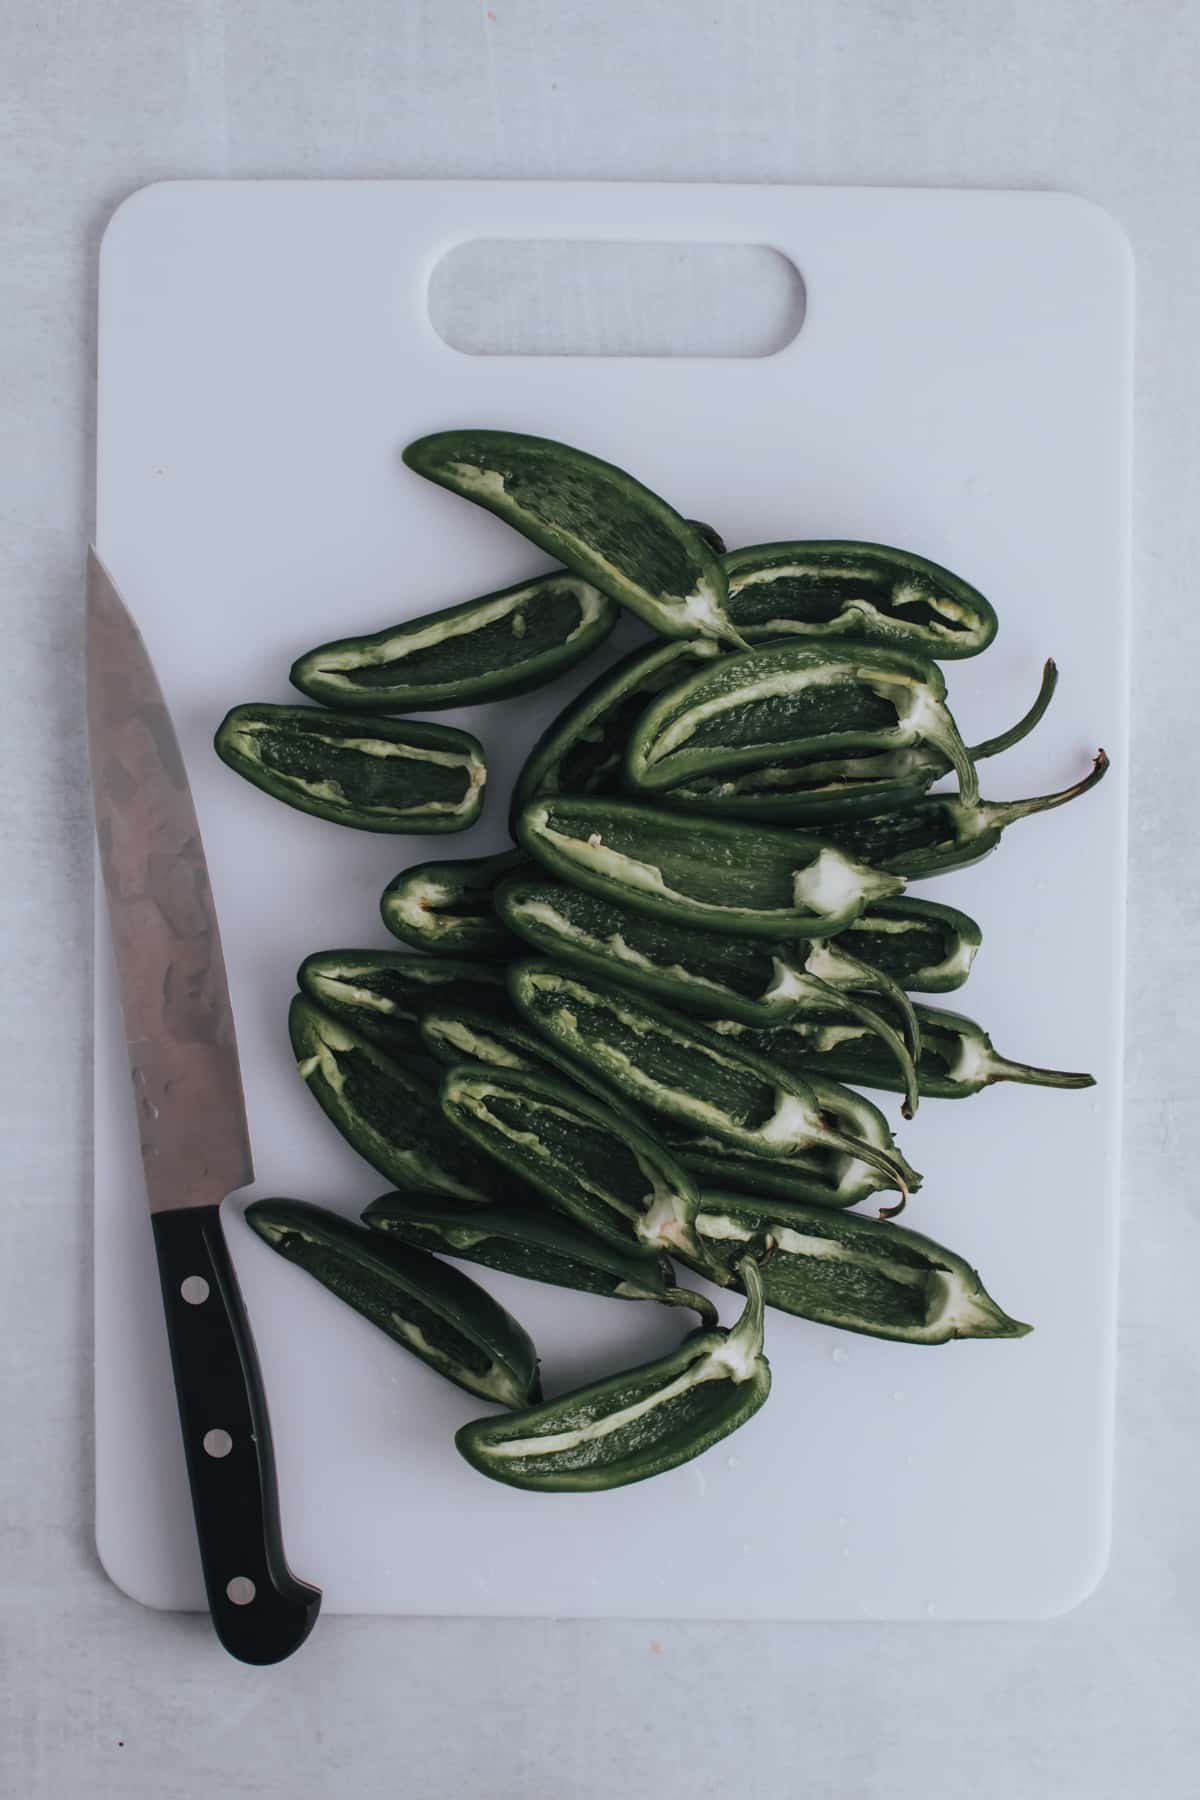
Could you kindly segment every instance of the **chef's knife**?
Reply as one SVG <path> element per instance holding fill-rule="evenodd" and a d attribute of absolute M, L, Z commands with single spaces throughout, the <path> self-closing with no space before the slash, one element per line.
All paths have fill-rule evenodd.
<path fill-rule="evenodd" d="M 245 1663 L 273 1664 L 298 1649 L 316 1621 L 321 1595 L 289 1572 L 282 1542 L 269 1422 L 254 1345 L 221 1226 L 220 1202 L 254 1177 L 226 972 L 203 848 L 179 744 L 142 637 L 93 549 L 87 578 L 87 699 L 97 836 L 117 967 L 144 1168 L 198 1539 L 211 1615 L 223 1647 Z"/>

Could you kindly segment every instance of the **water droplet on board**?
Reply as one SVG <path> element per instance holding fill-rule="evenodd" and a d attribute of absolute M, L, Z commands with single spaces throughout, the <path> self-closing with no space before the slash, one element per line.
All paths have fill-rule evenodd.
<path fill-rule="evenodd" d="M 838 1515 L 837 1522 L 838 1527 L 843 1529 L 847 1528 L 849 1524 L 849 1518 L 845 1515 Z"/>
<path fill-rule="evenodd" d="M 934 1602 L 931 1601 L 926 1604 L 925 1611 L 927 1615 L 931 1617 L 936 1615 L 937 1608 Z"/>
<path fill-rule="evenodd" d="M 738 1456 L 730 1454 L 726 1460 L 726 1465 L 728 1469 L 733 1470 L 738 1466 Z"/>
<path fill-rule="evenodd" d="M 893 1391 L 891 1397 L 893 1401 L 899 1403 L 905 1401 L 905 1394 L 903 1390 L 898 1389 Z"/>
<path fill-rule="evenodd" d="M 843 1348 L 839 1346 L 831 1350 L 830 1355 L 830 1361 L 837 1365 L 843 1365 L 849 1362 L 849 1353 Z"/>

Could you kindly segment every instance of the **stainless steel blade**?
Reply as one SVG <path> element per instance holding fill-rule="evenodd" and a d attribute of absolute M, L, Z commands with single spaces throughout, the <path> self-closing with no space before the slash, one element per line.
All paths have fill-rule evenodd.
<path fill-rule="evenodd" d="M 199 829 L 179 744 L 143 639 L 94 550 L 89 551 L 87 582 L 87 688 L 89 736 L 99 852 L 114 944 L 148 1195 L 152 1211 L 212 1204 L 254 1179 L 234 1026 L 218 926 Z"/>

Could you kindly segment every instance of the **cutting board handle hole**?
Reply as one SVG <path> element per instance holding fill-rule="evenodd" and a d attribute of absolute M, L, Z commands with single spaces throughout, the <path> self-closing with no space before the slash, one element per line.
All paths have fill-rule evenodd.
<path fill-rule="evenodd" d="M 753 244 L 474 239 L 449 249 L 432 269 L 426 301 L 433 329 L 454 351 L 476 356 L 764 358 L 778 353 L 795 339 L 805 319 L 805 282 L 794 264 L 778 250 Z"/>

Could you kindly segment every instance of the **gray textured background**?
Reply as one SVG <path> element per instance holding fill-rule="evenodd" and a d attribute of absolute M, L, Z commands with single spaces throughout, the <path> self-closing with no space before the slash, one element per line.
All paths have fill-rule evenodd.
<path fill-rule="evenodd" d="M 0 1410 L 0 1788 L 18 1800 L 256 1796 L 685 1796 L 790 1792 L 837 1798 L 1115 1799 L 1136 1786 L 1162 1800 L 1195 1794 L 1199 1455 L 1196 1447 L 1198 1214 L 1189 1160 L 1199 1147 L 1193 694 L 1200 626 L 1192 583 L 1200 560 L 1200 418 L 1197 65 L 1200 16 L 1189 0 L 685 0 L 393 0 L 9 0 L 0 19 L 0 579 L 7 667 L 0 819 L 4 1023 L 0 1044 L 7 1177 L 0 1273 L 5 1388 Z M 703 1627 L 328 1620 L 300 1659 L 254 1674 L 221 1659 L 203 1622 L 147 1614 L 109 1588 L 91 1549 L 88 1099 L 91 832 L 81 727 L 80 558 L 90 518 L 95 250 L 108 213 L 128 191 L 159 176 L 552 176 L 1067 187 L 1107 205 L 1132 236 L 1139 278 L 1130 1007 L 1116 1549 L 1100 1593 L 1064 1621 L 1036 1627 Z"/>

